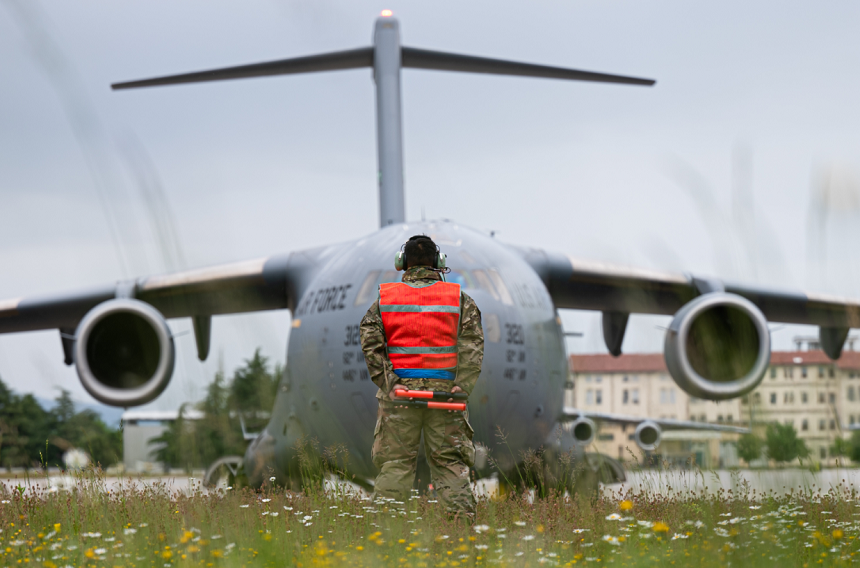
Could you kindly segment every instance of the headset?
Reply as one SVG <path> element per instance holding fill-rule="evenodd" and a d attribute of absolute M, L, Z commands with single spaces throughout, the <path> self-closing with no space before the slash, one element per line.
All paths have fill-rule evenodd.
<path fill-rule="evenodd" d="M 397 271 L 405 270 L 409 268 L 408 260 L 405 255 L 405 245 L 410 242 L 423 239 L 433 242 L 427 235 L 415 235 L 407 240 L 401 247 L 400 251 L 396 253 L 394 265 Z M 438 246 L 433 243 L 436 248 L 436 255 L 432 269 L 443 272 L 447 272 L 447 255 L 441 252 Z"/>

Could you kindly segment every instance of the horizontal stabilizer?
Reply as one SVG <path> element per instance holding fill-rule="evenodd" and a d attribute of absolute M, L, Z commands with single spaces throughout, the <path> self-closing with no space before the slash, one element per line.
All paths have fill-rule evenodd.
<path fill-rule="evenodd" d="M 246 65 L 133 81 L 112 84 L 113 90 L 225 80 L 280 75 L 319 72 L 369 67 L 373 65 L 373 47 L 357 49 Z"/>
<path fill-rule="evenodd" d="M 571 69 L 501 60 L 412 48 L 401 47 L 401 63 L 402 67 L 436 70 L 477 73 L 558 79 L 651 86 L 655 84 L 655 80 Z"/>

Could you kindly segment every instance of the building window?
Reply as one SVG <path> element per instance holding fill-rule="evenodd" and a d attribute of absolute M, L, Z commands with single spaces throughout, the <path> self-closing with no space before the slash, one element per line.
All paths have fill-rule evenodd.
<path fill-rule="evenodd" d="M 834 404 L 835 402 L 835 393 L 829 393 L 829 402 L 830 404 Z"/>
<path fill-rule="evenodd" d="M 855 423 L 855 417 L 854 415 L 850 415 L 849 418 L 849 425 L 854 425 Z"/>
<path fill-rule="evenodd" d="M 801 403 L 805 404 L 808 403 L 808 393 L 804 391 L 805 392 L 801 392 Z"/>
<path fill-rule="evenodd" d="M 637 387 L 636 389 L 632 389 L 631 394 L 631 400 L 632 404 L 634 404 L 638 405 L 639 403 L 639 390 Z"/>
<path fill-rule="evenodd" d="M 787 378 L 792 378 L 793 374 L 793 368 L 789 366 L 783 368 L 784 370 L 784 377 Z"/>
<path fill-rule="evenodd" d="M 602 390 L 598 388 L 595 392 L 595 397 L 596 405 L 601 405 L 602 403 Z"/>
<path fill-rule="evenodd" d="M 819 391 L 818 402 L 822 404 L 825 403 L 825 393 Z"/>
<path fill-rule="evenodd" d="M 628 382 L 628 376 L 624 375 L 622 381 L 624 382 Z"/>
<path fill-rule="evenodd" d="M 622 404 L 628 404 L 629 400 L 629 393 L 627 389 L 623 389 L 622 400 Z M 627 378 L 628 377 L 623 378 L 626 380 Z"/>
<path fill-rule="evenodd" d="M 724 421 L 723 416 L 722 414 L 721 414 L 717 416 L 717 421 L 718 423 L 722 423 Z"/>
<path fill-rule="evenodd" d="M 824 431 L 826 428 L 826 422 L 824 419 L 820 419 L 822 420 L 819 420 L 819 429 L 820 431 Z"/>
<path fill-rule="evenodd" d="M 701 414 L 699 418 L 699 421 L 702 422 L 707 422 L 707 418 L 705 414 Z"/>
<path fill-rule="evenodd" d="M 801 378 L 807 378 L 808 374 L 808 370 L 805 366 L 801 368 Z"/>
<path fill-rule="evenodd" d="M 756 392 L 755 394 L 754 392 L 754 402 L 758 404 L 762 403 L 761 402 L 761 394 L 760 392 Z"/>
<path fill-rule="evenodd" d="M 771 367 L 770 370 L 770 377 L 771 379 L 775 379 L 777 374 L 777 371 L 775 367 Z"/>
<path fill-rule="evenodd" d="M 828 370 L 828 376 L 831 378 L 835 378 L 835 371 L 834 367 L 829 367 Z"/>
<path fill-rule="evenodd" d="M 808 421 L 807 419 L 803 419 L 802 421 L 801 428 L 802 431 L 808 431 Z"/>
<path fill-rule="evenodd" d="M 600 376 L 595 376 L 595 382 L 597 383 L 601 383 L 602 381 L 602 377 Z"/>
<path fill-rule="evenodd" d="M 835 420 L 833 419 L 832 418 L 829 422 L 829 429 L 831 430 L 835 430 L 836 426 Z"/>
<path fill-rule="evenodd" d="M 824 367 L 820 366 L 818 368 L 818 376 L 819 378 L 823 378 L 825 375 L 824 371 Z"/>
<path fill-rule="evenodd" d="M 728 414 L 726 418 L 726 420 L 728 423 L 732 423 L 733 421 L 733 416 L 730 414 Z"/>
<path fill-rule="evenodd" d="M 854 386 L 849 386 L 847 390 L 847 398 L 850 402 L 855 400 L 855 391 Z"/>
<path fill-rule="evenodd" d="M 592 405 L 594 402 L 593 390 L 588 389 L 586 393 L 586 402 L 585 400 L 586 405 Z"/>
<path fill-rule="evenodd" d="M 823 447 L 821 447 L 820 450 L 820 457 L 821 459 L 825 459 L 826 457 L 826 449 Z"/>
<path fill-rule="evenodd" d="M 794 402 L 794 391 L 784 392 L 784 403 L 787 404 L 793 404 Z"/>
<path fill-rule="evenodd" d="M 770 396 L 770 403 L 772 404 L 776 404 L 777 402 L 777 394 L 775 393 L 771 393 Z"/>

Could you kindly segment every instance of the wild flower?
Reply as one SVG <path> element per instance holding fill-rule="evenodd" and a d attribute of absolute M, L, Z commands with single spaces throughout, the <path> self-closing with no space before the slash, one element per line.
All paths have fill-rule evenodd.
<path fill-rule="evenodd" d="M 479 534 L 480 534 L 489 530 L 491 528 L 487 525 L 476 525 L 472 528 Z"/>
<path fill-rule="evenodd" d="M 267 503 L 271 501 L 271 499 L 269 498 L 264 498 L 266 499 L 262 499 L 263 504 L 264 503 Z"/>
<path fill-rule="evenodd" d="M 654 523 L 652 527 L 651 527 L 654 532 L 663 533 L 668 533 L 669 531 L 669 526 L 664 523 L 660 521 L 658 521 Z"/>
<path fill-rule="evenodd" d="M 535 539 L 534 535 L 526 535 L 522 537 L 522 540 L 526 541 L 530 541 Z"/>
<path fill-rule="evenodd" d="M 622 516 L 617 514 L 618 513 L 613 513 L 605 517 L 606 520 L 615 521 L 620 520 L 623 518 Z"/>
<path fill-rule="evenodd" d="M 248 504 L 244 504 L 240 505 L 240 508 L 249 508 L 250 505 Z"/>
<path fill-rule="evenodd" d="M 487 550 L 489 545 L 479 544 L 475 546 L 476 549 L 481 550 Z"/>
<path fill-rule="evenodd" d="M 125 528 L 123 531 L 124 535 L 133 535 L 137 533 L 137 530 L 133 528 Z"/>
<path fill-rule="evenodd" d="M 619 506 L 620 510 L 625 512 L 633 509 L 633 502 L 629 500 L 623 500 L 620 504 Z"/>
<path fill-rule="evenodd" d="M 526 522 L 520 521 L 516 521 L 513 523 L 517 526 L 522 527 L 526 526 Z"/>
<path fill-rule="evenodd" d="M 673 535 L 671 540 L 686 539 L 689 537 L 685 534 L 676 533 Z"/>
<path fill-rule="evenodd" d="M 584 528 L 575 528 L 577 529 L 572 529 L 572 532 L 576 534 L 580 534 L 587 531 L 590 531 L 590 529 Z"/>
<path fill-rule="evenodd" d="M 606 542 L 611 545 L 616 546 L 620 546 L 621 542 L 622 541 L 619 541 L 618 537 L 610 535 L 604 535 L 602 538 L 604 542 Z"/>

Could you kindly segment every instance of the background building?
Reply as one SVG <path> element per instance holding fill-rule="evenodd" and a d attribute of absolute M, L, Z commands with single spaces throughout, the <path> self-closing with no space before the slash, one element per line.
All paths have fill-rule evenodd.
<path fill-rule="evenodd" d="M 571 380 L 564 404 L 588 411 L 613 413 L 642 418 L 674 419 L 723 424 L 753 425 L 754 431 L 763 437 L 766 424 L 772 422 L 791 423 L 812 452 L 811 456 L 826 465 L 835 464 L 835 458 L 830 449 L 835 439 L 846 434 L 846 426 L 860 424 L 860 352 L 852 351 L 857 338 L 850 338 L 839 361 L 831 361 L 818 347 L 816 338 L 795 338 L 796 351 L 772 353 L 771 364 L 761 384 L 748 396 L 718 403 L 690 397 L 674 383 L 669 374 L 662 354 L 624 354 L 617 358 L 607 354 L 571 355 L 570 360 Z M 661 444 L 654 453 L 673 464 L 682 465 L 693 459 L 697 465 L 707 468 L 739 466 L 734 443 L 739 435 L 715 432 L 671 431 L 663 433 Z M 621 459 L 642 458 L 643 454 L 633 440 L 634 426 L 602 423 L 595 441 L 596 450 Z"/>
<path fill-rule="evenodd" d="M 165 471 L 165 466 L 157 460 L 155 453 L 159 448 L 159 444 L 150 441 L 160 436 L 169 428 L 170 424 L 178 419 L 178 410 L 161 411 L 155 410 L 129 410 L 122 413 L 123 439 L 123 464 L 126 471 L 142 473 L 161 473 Z M 200 410 L 186 409 L 183 412 L 183 420 L 198 420 L 204 417 Z"/>

